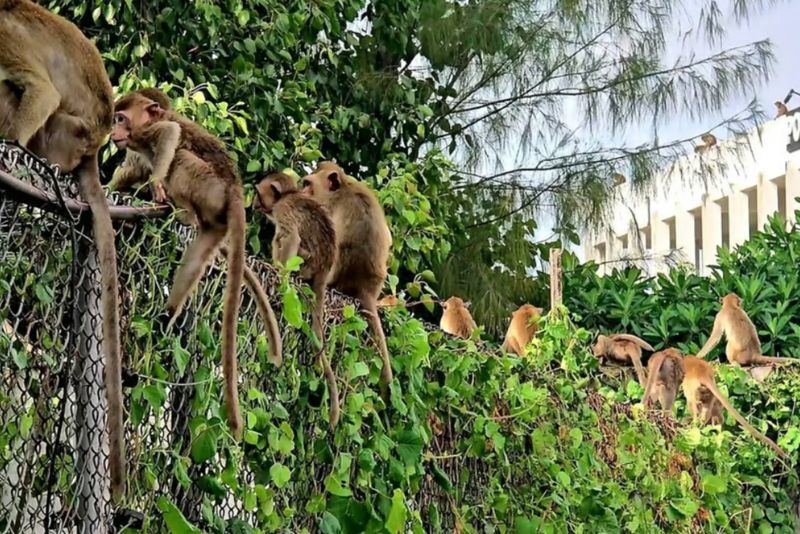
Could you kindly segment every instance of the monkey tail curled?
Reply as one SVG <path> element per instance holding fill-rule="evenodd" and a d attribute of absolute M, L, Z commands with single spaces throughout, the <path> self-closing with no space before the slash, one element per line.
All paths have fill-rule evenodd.
<path fill-rule="evenodd" d="M 240 295 L 244 274 L 245 234 L 245 216 L 243 199 L 240 191 L 235 193 L 229 201 L 228 214 L 229 252 L 228 257 L 228 278 L 224 297 L 222 335 L 222 357 L 224 381 L 224 395 L 227 417 L 231 431 L 235 439 L 240 439 L 243 431 L 243 424 L 239 408 L 236 342 L 238 317 L 240 305 Z"/>
<path fill-rule="evenodd" d="M 77 170 L 80 181 L 81 194 L 90 207 L 101 273 L 101 301 L 103 328 L 103 347 L 105 355 L 105 381 L 108 410 L 107 422 L 109 442 L 109 467 L 112 497 L 117 501 L 124 495 L 126 483 L 124 429 L 123 421 L 121 373 L 121 358 L 118 303 L 118 282 L 115 243 L 115 236 L 106 199 L 100 184 L 97 155 L 92 158 L 87 158 Z"/>

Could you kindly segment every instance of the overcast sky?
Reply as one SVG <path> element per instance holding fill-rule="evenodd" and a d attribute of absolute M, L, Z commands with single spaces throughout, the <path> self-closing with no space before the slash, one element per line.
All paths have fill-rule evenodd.
<path fill-rule="evenodd" d="M 728 27 L 727 34 L 720 46 L 712 49 L 703 43 L 693 43 L 698 57 L 705 56 L 722 49 L 728 49 L 764 39 L 771 39 L 776 60 L 771 78 L 756 95 L 751 96 L 757 98 L 768 117 L 773 117 L 775 110 L 773 103 L 777 100 L 782 100 L 791 87 L 800 92 L 800 0 L 783 0 L 775 6 L 767 8 L 738 27 L 733 20 Z M 662 138 L 667 139 L 681 138 L 695 133 L 714 121 L 709 120 L 706 124 L 697 124 L 685 118 L 678 118 L 661 130 Z M 729 102 L 723 115 L 730 116 L 746 106 L 751 98 L 744 98 Z M 800 97 L 794 96 L 788 108 L 800 106 Z M 679 52 L 677 44 L 674 51 Z"/>
<path fill-rule="evenodd" d="M 774 101 L 783 99 L 791 87 L 800 92 L 800 0 L 778 0 L 777 5 L 765 8 L 745 22 L 738 24 L 732 19 L 726 26 L 726 34 L 721 43 L 713 46 L 702 40 L 695 40 L 684 43 L 676 36 L 664 62 L 668 66 L 679 56 L 685 56 L 692 52 L 699 58 L 721 51 L 768 38 L 773 46 L 775 61 L 770 79 L 754 94 L 728 101 L 720 115 L 711 115 L 699 122 L 685 116 L 678 116 L 668 123 L 659 127 L 659 137 L 664 142 L 697 135 L 707 128 L 742 111 L 753 98 L 757 99 L 768 118 L 772 118 L 775 112 Z M 652 131 L 648 128 L 639 132 L 629 131 L 622 135 L 625 143 L 611 142 L 614 146 L 624 144 L 631 146 L 652 141 Z M 539 227 L 534 239 L 543 239 L 552 235 L 552 216 L 542 213 L 539 218 Z M 787 106 L 791 109 L 800 106 L 800 96 L 794 96 Z M 572 249 L 583 257 L 581 246 Z M 729 10 L 720 1 L 720 7 L 726 14 Z M 688 13 L 697 23 L 696 13 Z"/>

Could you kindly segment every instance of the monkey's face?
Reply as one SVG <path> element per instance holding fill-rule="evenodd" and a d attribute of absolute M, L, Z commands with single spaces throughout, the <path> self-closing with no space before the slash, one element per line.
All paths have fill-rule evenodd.
<path fill-rule="evenodd" d="M 592 352 L 595 357 L 600 358 L 604 357 L 607 352 L 610 339 L 604 335 L 600 334 L 595 343 L 592 347 Z"/>
<path fill-rule="evenodd" d="M 267 215 L 271 214 L 277 201 L 279 200 L 281 193 L 279 187 L 273 179 L 269 178 L 265 178 L 256 185 L 256 195 L 253 204 L 253 208 Z"/>
<path fill-rule="evenodd" d="M 301 186 L 304 193 L 310 195 L 322 204 L 328 203 L 332 195 L 341 188 L 344 180 L 343 172 L 334 166 L 326 166 L 319 166 L 315 173 L 307 175 L 302 179 Z"/>
<path fill-rule="evenodd" d="M 44 128 L 39 131 L 31 140 L 29 148 L 36 153 L 41 154 L 50 162 L 59 165 L 65 172 L 70 172 L 77 168 L 83 158 L 88 155 L 97 151 L 101 142 L 93 138 L 91 130 L 82 119 L 62 112 L 57 112 L 49 119 Z"/>
<path fill-rule="evenodd" d="M 122 105 L 118 103 L 115 111 L 111 136 L 111 138 L 119 150 L 127 149 L 130 144 L 133 132 L 141 129 L 154 120 L 160 119 L 165 111 L 157 103 L 143 97 L 135 97 L 125 101 Z"/>

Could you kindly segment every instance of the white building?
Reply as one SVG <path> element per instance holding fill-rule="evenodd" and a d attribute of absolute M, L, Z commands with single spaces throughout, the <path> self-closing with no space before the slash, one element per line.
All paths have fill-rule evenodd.
<path fill-rule="evenodd" d="M 800 112 L 800 108 L 750 131 L 749 135 L 721 142 L 704 153 L 685 156 L 658 177 L 653 192 L 636 196 L 629 183 L 619 184 L 619 199 L 615 205 L 613 220 L 605 229 L 582 236 L 584 258 L 600 263 L 600 273 L 604 274 L 627 263 L 637 264 L 650 275 L 667 270 L 675 260 L 692 264 L 700 275 L 709 274 L 709 266 L 716 264 L 716 251 L 719 246 L 735 247 L 763 227 L 770 215 L 779 212 L 791 223 L 800 204 L 795 199 L 800 196 Z"/>

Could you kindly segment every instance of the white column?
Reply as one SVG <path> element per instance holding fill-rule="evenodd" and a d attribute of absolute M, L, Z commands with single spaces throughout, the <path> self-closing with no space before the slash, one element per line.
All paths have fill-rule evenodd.
<path fill-rule="evenodd" d="M 729 195 L 729 211 L 730 247 L 733 248 L 741 244 L 749 238 L 749 210 L 748 195 L 740 190 L 736 190 Z"/>
<path fill-rule="evenodd" d="M 774 215 L 778 210 L 778 188 L 775 183 L 764 176 L 764 174 L 759 174 L 757 189 L 757 215 L 759 230 L 768 222 L 768 217 Z"/>
<path fill-rule="evenodd" d="M 703 274 L 706 275 L 710 274 L 710 266 L 716 263 L 716 252 L 722 241 L 721 208 L 719 204 L 712 199 L 709 195 L 704 195 L 704 202 L 702 208 L 702 218 L 703 268 Z"/>
<path fill-rule="evenodd" d="M 695 264 L 695 227 L 694 214 L 684 210 L 680 210 L 676 215 L 676 246 L 682 253 L 684 257 L 683 261 L 687 262 L 693 265 Z"/>
<path fill-rule="evenodd" d="M 652 216 L 652 248 L 656 255 L 663 255 L 669 252 L 670 244 L 669 226 L 657 213 Z"/>
<path fill-rule="evenodd" d="M 800 156 L 789 157 L 786 168 L 785 189 L 786 193 L 787 219 L 791 225 L 795 220 L 795 211 L 800 209 L 800 203 L 794 199 L 800 196 Z"/>

